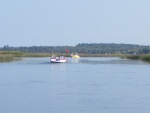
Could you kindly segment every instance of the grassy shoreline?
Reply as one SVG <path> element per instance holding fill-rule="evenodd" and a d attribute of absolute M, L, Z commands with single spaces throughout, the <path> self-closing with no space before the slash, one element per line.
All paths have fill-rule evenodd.
<path fill-rule="evenodd" d="M 150 54 L 145 54 L 147 55 L 129 55 L 126 57 L 127 59 L 140 60 L 150 62 Z"/>
<path fill-rule="evenodd" d="M 50 53 L 26 53 L 14 51 L 0 51 L 0 62 L 8 62 L 13 61 L 16 59 L 14 58 L 23 57 L 50 57 L 53 55 Z M 141 60 L 150 62 L 150 54 L 146 55 L 136 55 L 120 54 L 78 54 L 82 57 L 117 57 L 136 60 Z M 60 53 L 54 53 L 58 55 L 58 56 L 62 55 L 66 57 L 70 57 L 70 54 L 62 53 L 64 54 Z"/>
<path fill-rule="evenodd" d="M 0 55 L 0 62 L 6 62 L 13 61 L 14 60 L 14 56 L 12 55 Z"/>

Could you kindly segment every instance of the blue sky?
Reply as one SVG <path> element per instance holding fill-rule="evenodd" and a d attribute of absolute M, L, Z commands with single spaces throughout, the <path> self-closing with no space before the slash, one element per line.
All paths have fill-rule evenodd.
<path fill-rule="evenodd" d="M 150 7 L 150 0 L 0 0 L 0 47 L 3 47 L 4 45 L 15 46 L 59 46 L 69 45 L 74 46 L 80 43 L 123 43 L 145 45 L 150 45 L 150 13 L 149 15 Z"/>

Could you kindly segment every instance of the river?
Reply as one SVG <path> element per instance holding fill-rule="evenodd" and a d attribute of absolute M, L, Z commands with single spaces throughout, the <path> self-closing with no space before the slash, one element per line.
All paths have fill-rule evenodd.
<path fill-rule="evenodd" d="M 150 113 L 150 64 L 142 61 L 131 60 L 116 58 L 117 57 L 111 58 L 102 58 L 87 58 L 73 59 L 69 58 L 67 63 L 56 64 L 50 63 L 49 58 L 22 58 L 22 60 L 6 63 L 0 63 L 0 113 Z"/>

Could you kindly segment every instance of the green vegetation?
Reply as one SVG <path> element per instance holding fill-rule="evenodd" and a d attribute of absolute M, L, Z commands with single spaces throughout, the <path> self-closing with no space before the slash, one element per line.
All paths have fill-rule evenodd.
<path fill-rule="evenodd" d="M 150 54 L 146 54 L 148 55 L 130 55 L 126 56 L 127 59 L 140 60 L 141 60 L 145 61 L 150 62 Z"/>
<path fill-rule="evenodd" d="M 0 54 L 0 62 L 7 62 L 15 60 L 15 58 L 26 57 L 50 57 L 53 55 L 49 53 L 26 53 L 14 51 L 1 51 Z M 129 54 L 131 55 L 127 54 L 78 54 L 82 57 L 117 57 L 130 59 L 137 60 L 149 61 L 150 63 L 150 54 L 140 55 L 135 55 L 131 54 L 133 55 Z M 54 53 L 58 55 L 58 56 L 62 55 L 66 57 L 70 57 L 70 54 L 62 53 Z"/>
<path fill-rule="evenodd" d="M 47 57 L 51 56 L 51 54 L 45 53 L 26 53 L 15 51 L 0 51 L 0 62 L 7 62 L 12 61 L 17 59 L 14 58 L 23 57 Z"/>
<path fill-rule="evenodd" d="M 11 55 L 15 57 L 18 57 L 23 55 L 23 52 L 13 51 L 0 51 L 0 55 L 7 55 L 5 56 L 10 55 Z"/>
<path fill-rule="evenodd" d="M 12 61 L 13 60 L 17 57 L 51 57 L 52 55 L 52 53 L 59 55 L 58 56 L 62 55 L 68 57 L 70 57 L 70 54 L 74 52 L 76 52 L 82 57 L 118 57 L 131 59 L 147 61 L 150 61 L 150 46 L 137 45 L 131 44 L 118 44 L 110 43 L 112 44 L 102 43 L 98 43 L 100 44 L 94 43 L 89 44 L 85 43 L 83 43 L 75 46 L 41 46 L 23 47 L 10 47 L 7 45 L 3 47 L 0 48 L 0 62 Z M 65 53 L 67 48 L 68 51 L 69 49 L 69 53 Z"/>
<path fill-rule="evenodd" d="M 21 56 L 23 53 L 22 52 L 8 51 L 0 51 L 0 62 L 6 62 L 13 61 L 15 57 Z"/>
<path fill-rule="evenodd" d="M 40 46 L 24 47 L 11 47 L 7 45 L 3 46 L 5 47 L 0 48 L 0 51 L 18 51 L 26 53 L 53 53 L 51 52 L 58 53 L 65 53 L 67 48 L 69 51 L 69 53 L 78 52 L 76 53 L 83 54 L 146 54 L 150 53 L 150 46 L 137 45 L 133 44 L 119 44 L 109 43 L 111 44 L 105 43 L 93 43 L 89 44 L 87 43 L 83 43 L 75 46 Z"/>
<path fill-rule="evenodd" d="M 145 61 L 146 61 L 150 62 L 150 55 L 145 55 L 147 56 L 143 56 L 142 60 Z"/>
<path fill-rule="evenodd" d="M 1 55 L 0 53 L 0 62 L 6 62 L 11 61 L 15 58 L 14 57 L 13 55 Z"/>
<path fill-rule="evenodd" d="M 50 57 L 51 55 L 52 54 L 46 53 L 24 53 L 19 57 Z"/>

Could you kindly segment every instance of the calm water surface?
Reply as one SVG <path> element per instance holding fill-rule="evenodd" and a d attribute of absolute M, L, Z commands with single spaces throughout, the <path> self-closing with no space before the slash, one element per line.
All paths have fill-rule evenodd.
<path fill-rule="evenodd" d="M 68 58 L 68 63 L 58 64 L 52 64 L 49 62 L 49 58 L 25 58 L 19 61 L 8 63 L 0 63 L 0 113 L 150 113 L 150 64 L 139 61 L 128 60 L 116 58 L 90 58 L 72 59 Z"/>

